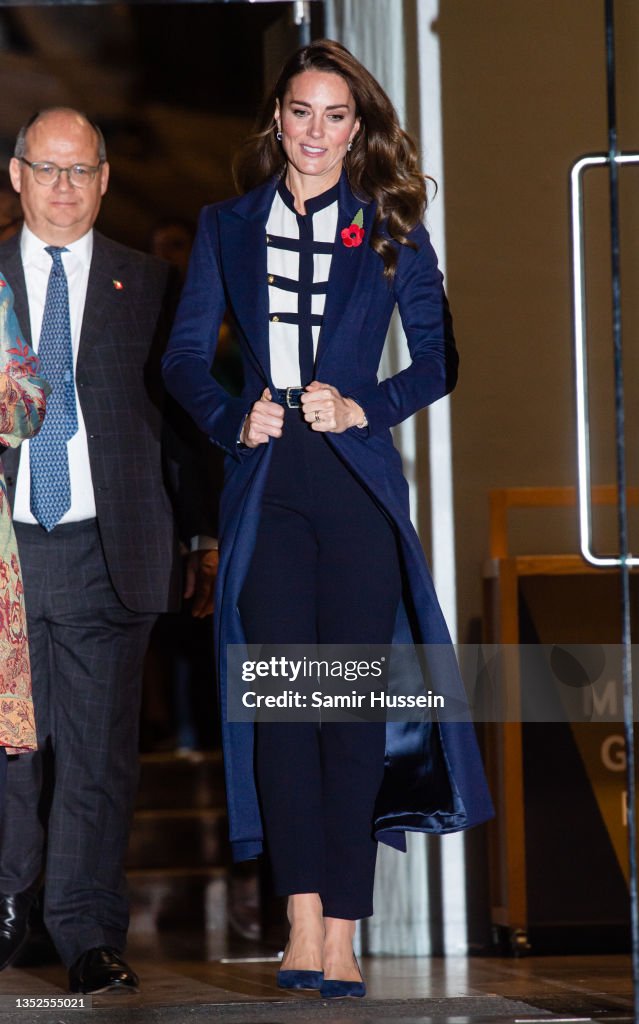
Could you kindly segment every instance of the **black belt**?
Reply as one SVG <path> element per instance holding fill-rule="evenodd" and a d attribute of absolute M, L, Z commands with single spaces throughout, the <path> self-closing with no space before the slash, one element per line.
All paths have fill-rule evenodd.
<path fill-rule="evenodd" d="M 301 397 L 305 392 L 305 387 L 290 387 L 283 389 L 276 389 L 276 393 L 280 402 L 289 408 L 301 408 Z"/>

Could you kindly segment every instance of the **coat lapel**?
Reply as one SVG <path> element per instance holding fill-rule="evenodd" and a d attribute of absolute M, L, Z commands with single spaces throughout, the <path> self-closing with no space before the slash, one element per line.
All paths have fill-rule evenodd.
<path fill-rule="evenodd" d="M 272 180 L 241 197 L 231 206 L 220 211 L 219 217 L 222 264 L 234 314 L 264 373 L 265 379 L 270 382 L 270 368 L 268 324 L 269 308 L 267 277 L 267 245 L 265 229 L 277 182 Z"/>
<path fill-rule="evenodd" d="M 233 205 L 220 211 L 220 235 L 223 265 L 234 312 L 266 378 L 270 383 L 270 367 L 268 326 L 269 306 L 267 276 L 267 248 L 265 228 L 277 183 L 274 179 L 237 200 Z M 320 334 L 316 364 L 319 372 L 319 365 L 336 334 L 349 302 L 357 301 L 358 281 L 371 254 L 369 242 L 374 220 L 375 206 L 352 195 L 346 175 L 342 174 L 340 181 L 339 219 L 330 272 L 323 326 Z M 363 243 L 357 247 L 345 247 L 341 237 L 342 229 L 349 226 L 360 208 L 363 212 L 365 234 Z"/>
<path fill-rule="evenodd" d="M 357 198 L 352 194 L 345 172 L 340 180 L 339 210 L 338 225 L 329 276 L 324 317 L 319 339 L 316 361 L 318 379 L 321 379 L 320 365 L 339 330 L 339 326 L 350 301 L 357 301 L 358 289 L 358 282 L 371 254 L 369 242 L 374 220 L 375 205 Z M 349 247 L 345 245 L 341 236 L 342 230 L 350 225 L 359 210 L 363 211 L 365 236 L 361 244 L 356 247 Z"/>

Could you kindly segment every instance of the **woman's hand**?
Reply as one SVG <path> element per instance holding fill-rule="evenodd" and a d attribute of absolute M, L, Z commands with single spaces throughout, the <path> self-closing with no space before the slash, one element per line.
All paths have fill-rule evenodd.
<path fill-rule="evenodd" d="M 313 381 L 307 386 L 306 391 L 301 397 L 304 418 L 314 431 L 341 433 L 353 426 L 363 426 L 366 422 L 365 412 L 353 399 L 343 397 L 335 386 Z"/>
<path fill-rule="evenodd" d="M 279 438 L 282 434 L 284 415 L 284 410 L 282 406 L 272 401 L 271 393 L 268 387 L 264 389 L 260 399 L 254 403 L 244 423 L 240 436 L 240 441 L 248 447 L 254 448 L 269 441 L 270 436 Z"/>

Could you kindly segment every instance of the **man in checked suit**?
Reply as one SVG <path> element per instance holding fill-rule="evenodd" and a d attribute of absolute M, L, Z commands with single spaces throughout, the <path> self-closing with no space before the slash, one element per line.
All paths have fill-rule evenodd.
<path fill-rule="evenodd" d="M 153 359 L 149 359 L 161 326 L 169 266 L 105 238 L 92 229 L 110 176 L 100 129 L 75 110 L 57 108 L 39 113 L 20 131 L 10 169 L 13 186 L 20 195 L 26 222 L 21 235 L 0 246 L 0 266 L 15 293 L 18 319 L 48 368 L 59 398 L 40 452 L 32 445 L 5 456 L 5 469 L 14 489 L 14 514 L 23 570 L 40 750 L 10 764 L 5 824 L 0 842 L 0 969 L 12 961 L 28 936 L 28 913 L 40 881 L 45 848 L 45 922 L 68 972 L 71 991 L 137 990 L 138 978 L 122 958 L 129 921 L 123 869 L 137 782 L 137 745 L 142 663 L 151 626 L 158 612 L 175 609 L 178 599 L 178 562 L 171 504 L 164 485 L 160 451 L 161 417 L 153 398 Z M 65 316 L 71 354 L 65 370 L 58 349 Z"/>

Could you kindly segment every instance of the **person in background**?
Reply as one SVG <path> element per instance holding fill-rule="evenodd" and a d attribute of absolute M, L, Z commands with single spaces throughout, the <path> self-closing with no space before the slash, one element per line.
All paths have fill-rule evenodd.
<path fill-rule="evenodd" d="M 181 447 L 183 460 L 190 459 L 195 467 L 190 478 L 197 487 L 197 493 L 183 493 L 183 516 L 194 517 L 198 509 L 205 513 L 191 520 L 191 532 L 198 535 L 198 549 L 207 551 L 201 555 L 198 574 L 189 571 L 191 555 L 185 551 L 187 566 L 186 600 L 176 621 L 171 615 L 161 616 L 153 630 L 145 668 L 142 720 L 142 748 L 156 750 L 174 748 L 178 755 L 197 761 L 202 752 L 220 746 L 219 721 L 211 620 L 212 603 L 205 603 L 195 589 L 195 580 L 201 579 L 205 569 L 215 578 L 218 563 L 217 540 L 218 508 L 223 479 L 223 456 L 196 427 L 183 410 L 181 416 L 173 412 L 170 418 L 173 443 Z M 259 878 L 255 862 L 230 865 L 227 878 L 226 918 L 231 934 L 255 942 L 263 935 Z M 152 253 L 174 265 L 183 286 L 195 233 L 195 224 L 181 218 L 166 218 L 156 224 L 150 235 L 149 248 Z M 232 394 L 241 392 L 241 359 L 236 339 L 229 322 L 225 320 L 220 329 L 212 375 Z"/>
<path fill-rule="evenodd" d="M 152 254 L 166 261 L 177 269 L 181 285 L 185 281 L 190 254 L 195 235 L 195 224 L 189 221 L 179 218 L 166 218 L 155 224 L 150 234 L 149 250 Z"/>
<path fill-rule="evenodd" d="M 219 745 L 219 733 L 216 728 L 217 706 L 215 687 L 211 682 L 214 672 L 211 648 L 211 624 L 213 584 L 217 569 L 217 513 L 222 480 L 222 462 L 181 408 L 169 398 L 170 410 L 166 425 L 165 440 L 176 464 L 191 464 L 191 472 L 185 475 L 185 485 L 180 490 L 180 520 L 188 524 L 187 536 L 194 539 L 192 552 L 185 544 L 182 548 L 186 581 L 185 602 L 177 615 L 160 616 L 152 631 L 145 665 L 141 721 L 141 749 L 146 752 L 175 752 L 185 756 L 197 756 L 198 752 Z M 167 217 L 157 223 L 150 232 L 148 247 L 150 252 L 173 266 L 179 285 L 183 285 L 196 226 L 187 220 Z"/>
<path fill-rule="evenodd" d="M 23 586 L 19 557 L 2 467 L 0 462 L 0 803 L 0 821 L 3 817 L 8 755 L 24 753 L 35 749 L 37 745 L 31 689 L 31 676 Z M 15 316 L 13 291 L 0 271 L 0 447 L 15 448 L 27 438 L 34 437 L 44 421 L 46 400 L 51 388 L 41 375 L 38 359 L 26 341 Z"/>
<path fill-rule="evenodd" d="M 236 679 L 227 677 L 227 645 L 248 643 L 277 652 L 316 650 L 318 645 L 422 645 L 430 674 L 426 680 L 417 659 L 392 661 L 405 676 L 392 682 L 407 694 L 427 684 L 465 705 L 464 689 L 427 565 L 409 516 L 408 490 L 389 429 L 449 392 L 455 386 L 458 360 L 440 271 L 423 222 L 427 188 L 412 140 L 402 131 L 390 101 L 372 75 L 340 44 L 326 39 L 301 48 L 285 64 L 235 169 L 242 196 L 203 209 L 184 289 L 163 366 L 166 385 L 208 437 L 226 452 L 216 607 L 216 629 L 223 708 Z M 399 724 L 373 720 L 231 720 L 222 720 L 231 838 L 237 860 L 254 857 L 267 845 L 278 893 L 287 896 L 290 936 L 278 977 L 280 987 L 318 989 L 322 997 L 363 996 L 366 988 L 352 950 L 356 919 L 371 915 L 377 840 L 405 849 L 405 830 L 444 833 L 477 825 L 493 813 L 471 723 L 426 720 Z M 227 307 L 237 322 L 246 380 L 240 397 L 229 396 L 209 375 L 221 321 Z M 410 365 L 381 383 L 376 375 L 394 305 L 398 305 L 411 357 Z M 267 693 L 279 691 L 276 671 Z"/>

